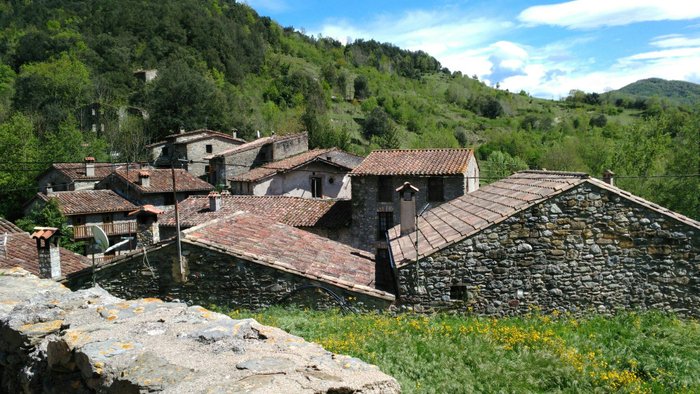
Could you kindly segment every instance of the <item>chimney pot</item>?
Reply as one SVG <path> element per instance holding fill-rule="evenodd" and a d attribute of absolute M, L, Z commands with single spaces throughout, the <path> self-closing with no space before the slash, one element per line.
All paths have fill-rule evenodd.
<path fill-rule="evenodd" d="M 61 277 L 61 270 L 60 251 L 58 243 L 58 239 L 59 233 L 58 228 L 44 227 L 35 227 L 31 238 L 36 239 L 39 267 L 39 273 L 41 278 L 50 279 L 55 279 Z"/>
<path fill-rule="evenodd" d="M 85 172 L 85 176 L 88 177 L 94 177 L 95 175 L 95 158 L 93 157 L 85 157 L 84 160 Z"/>
<path fill-rule="evenodd" d="M 608 184 L 612 186 L 614 186 L 614 177 L 615 173 L 608 169 L 603 174 L 603 181 Z"/>
<path fill-rule="evenodd" d="M 222 205 L 222 198 L 220 193 L 216 192 L 212 192 L 208 195 L 210 207 L 210 211 L 215 212 L 219 211 L 221 209 Z"/>
<path fill-rule="evenodd" d="M 261 134 L 259 130 L 257 130 L 256 133 L 256 138 L 259 138 L 257 139 L 261 138 Z"/>
<path fill-rule="evenodd" d="M 416 231 L 416 206 L 415 195 L 419 190 L 408 182 L 406 182 L 401 186 L 395 190 L 399 193 L 400 201 L 400 227 L 401 235 L 409 234 Z"/>

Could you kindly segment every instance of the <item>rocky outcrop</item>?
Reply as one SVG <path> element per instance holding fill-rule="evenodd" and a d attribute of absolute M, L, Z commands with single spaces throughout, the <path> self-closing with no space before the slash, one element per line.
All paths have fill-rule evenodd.
<path fill-rule="evenodd" d="M 398 382 L 375 367 L 352 357 L 330 353 L 320 346 L 272 327 L 262 325 L 252 319 L 235 320 L 201 307 L 152 299 L 124 300 L 112 296 L 100 288 L 72 292 L 58 283 L 39 279 L 21 270 L 0 271 L 0 392 L 88 393 L 93 392 L 126 393 L 153 392 L 176 393 L 225 392 L 268 393 L 395 393 L 400 391 Z"/>

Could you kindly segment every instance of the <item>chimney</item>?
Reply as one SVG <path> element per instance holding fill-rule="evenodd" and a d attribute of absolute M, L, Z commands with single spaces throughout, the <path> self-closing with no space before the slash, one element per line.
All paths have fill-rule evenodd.
<path fill-rule="evenodd" d="M 222 198 L 220 193 L 213 191 L 214 192 L 210 192 L 208 196 L 209 200 L 210 210 L 212 212 L 216 212 L 220 210 L 222 206 Z"/>
<path fill-rule="evenodd" d="M 31 238 L 36 239 L 39 267 L 39 277 L 46 279 L 55 279 L 61 277 L 61 266 L 59 246 L 58 244 L 59 234 L 58 228 L 46 227 L 35 227 Z"/>
<path fill-rule="evenodd" d="M 138 172 L 139 183 L 142 187 L 147 188 L 150 186 L 150 175 L 148 171 L 144 171 L 142 170 Z"/>
<path fill-rule="evenodd" d="M 184 126 L 180 126 L 179 131 L 180 135 L 181 134 L 185 133 L 185 129 Z"/>
<path fill-rule="evenodd" d="M 53 189 L 53 184 L 51 183 L 47 183 L 46 186 L 45 194 L 47 195 L 52 194 L 54 190 Z"/>
<path fill-rule="evenodd" d="M 88 177 L 94 177 L 95 175 L 95 158 L 93 157 L 85 157 L 84 160 L 85 172 L 85 176 Z"/>
<path fill-rule="evenodd" d="M 256 133 L 256 137 L 257 139 L 261 138 L 261 134 L 259 130 L 257 130 Z"/>
<path fill-rule="evenodd" d="M 136 236 L 137 244 L 137 248 L 145 247 L 159 242 L 160 240 L 159 234 L 158 215 L 163 213 L 163 211 L 150 204 L 139 207 L 140 208 L 129 213 L 129 216 L 136 216 L 137 230 Z"/>
<path fill-rule="evenodd" d="M 233 138 L 237 138 L 237 132 L 236 130 L 232 130 L 232 136 Z"/>
<path fill-rule="evenodd" d="M 416 231 L 416 206 L 415 195 L 419 190 L 408 182 L 406 182 L 401 186 L 395 190 L 399 193 L 400 201 L 400 227 L 401 235 L 409 234 Z"/>
<path fill-rule="evenodd" d="M 603 174 L 603 181 L 608 184 L 612 186 L 614 186 L 614 172 L 608 169 Z"/>

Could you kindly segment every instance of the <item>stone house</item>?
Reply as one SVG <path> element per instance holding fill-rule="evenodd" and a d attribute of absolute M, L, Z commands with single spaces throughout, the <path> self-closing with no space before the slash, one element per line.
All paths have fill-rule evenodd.
<path fill-rule="evenodd" d="M 192 196 L 178 204 L 180 224 L 181 230 L 196 226 L 211 220 L 228 216 L 239 211 L 245 211 L 337 241 L 349 245 L 351 241 L 350 227 L 351 211 L 351 204 L 350 200 L 324 199 L 312 199 L 283 196 L 240 196 L 213 192 L 206 196 Z M 176 227 L 174 210 L 169 210 L 158 216 L 159 229 L 161 237 L 165 239 L 176 235 Z"/>
<path fill-rule="evenodd" d="M 175 203 L 175 196 L 173 192 L 173 178 L 171 169 L 156 169 L 150 168 L 136 171 L 117 170 L 96 185 L 96 189 L 110 189 L 137 205 L 153 205 L 160 209 L 170 209 Z M 174 169 L 177 194 L 177 200 L 181 201 L 192 195 L 206 195 L 215 188 L 211 185 L 183 169 Z"/>
<path fill-rule="evenodd" d="M 468 149 L 428 149 L 424 150 L 379 150 L 371 152 L 350 174 L 352 182 L 352 226 L 353 246 L 375 253 L 378 264 L 383 264 L 388 271 L 389 255 L 386 240 L 386 231 L 398 223 L 400 202 L 395 190 L 407 182 L 426 192 L 417 194 L 417 206 L 420 210 L 428 204 L 433 207 L 478 189 L 479 168 L 473 151 Z M 384 282 L 388 281 L 390 274 L 386 270 Z"/>
<path fill-rule="evenodd" d="M 209 164 L 203 157 L 227 150 L 245 143 L 244 139 L 237 138 L 235 131 L 232 135 L 206 129 L 200 129 L 192 131 L 179 133 L 166 136 L 164 140 L 145 146 L 151 153 L 151 158 L 155 167 L 164 168 L 170 168 L 173 163 L 177 169 L 184 165 L 186 170 L 195 176 L 207 180 L 209 179 Z"/>
<path fill-rule="evenodd" d="M 139 208 L 111 190 L 82 190 L 78 191 L 55 192 L 47 194 L 39 193 L 25 206 L 25 215 L 35 208 L 50 200 L 56 200 L 61 213 L 66 217 L 67 223 L 73 230 L 73 238 L 77 241 L 89 241 L 93 236 L 91 225 L 98 225 L 104 230 L 111 244 L 120 241 L 124 238 L 132 238 L 136 236 L 137 228 L 135 219 L 129 216 L 130 212 Z M 134 246 L 133 241 L 119 250 L 127 250 Z M 89 248 L 87 244 L 85 254 L 89 254 Z"/>
<path fill-rule="evenodd" d="M 257 309 L 284 302 L 288 300 L 318 307 L 339 306 L 338 302 L 349 303 L 365 308 L 384 309 L 394 301 L 394 295 L 375 289 L 375 264 L 370 254 L 299 229 L 245 212 L 239 212 L 184 230 L 181 242 L 183 260 L 178 260 L 176 241 L 171 239 L 154 245 L 134 254 L 117 259 L 96 269 L 97 282 L 111 293 L 121 297 L 136 297 L 155 296 L 166 299 L 175 298 L 194 304 Z M 70 276 L 65 283 L 73 289 L 89 285 L 91 273 L 87 270 Z"/>
<path fill-rule="evenodd" d="M 20 268 L 43 278 L 54 279 L 59 279 L 67 275 L 90 267 L 90 260 L 83 256 L 79 255 L 59 246 L 57 241 L 59 235 L 56 228 L 37 228 L 33 235 L 22 230 L 4 218 L 0 218 L 0 269 Z"/>
<path fill-rule="evenodd" d="M 86 190 L 94 189 L 96 184 L 117 169 L 126 169 L 127 163 L 97 163 L 93 157 L 86 157 L 83 163 L 54 163 L 46 170 L 36 177 L 39 188 L 42 192 L 63 191 Z M 138 170 L 141 166 L 136 163 L 128 164 L 130 170 Z"/>
<path fill-rule="evenodd" d="M 399 304 L 420 310 L 443 309 L 470 311 L 492 315 L 510 315 L 523 314 L 534 308 L 547 312 L 555 310 L 579 313 L 587 310 L 612 311 L 619 309 L 661 309 L 687 315 L 700 316 L 700 223 L 633 195 L 608 183 L 590 177 L 586 174 L 543 171 L 524 171 L 493 183 L 427 211 L 415 221 L 407 219 L 389 231 L 391 255 L 393 259 Z"/>
<path fill-rule="evenodd" d="M 332 198 L 351 199 L 351 185 L 348 173 L 361 162 L 362 158 L 335 148 L 332 149 L 317 149 L 298 154 L 284 159 L 267 163 L 247 172 L 235 176 L 229 179 L 231 183 L 231 190 L 233 194 L 262 196 L 263 195 L 283 195 L 308 198 Z"/>
<path fill-rule="evenodd" d="M 276 135 L 261 138 L 205 157 L 204 159 L 209 161 L 210 174 L 210 184 L 228 186 L 229 180 L 238 175 L 249 171 L 264 164 L 279 160 L 308 151 L 308 133 L 299 133 L 298 134 Z"/>

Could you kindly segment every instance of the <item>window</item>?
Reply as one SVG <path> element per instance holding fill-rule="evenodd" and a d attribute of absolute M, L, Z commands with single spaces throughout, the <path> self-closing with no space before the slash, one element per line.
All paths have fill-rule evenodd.
<path fill-rule="evenodd" d="M 393 202 L 394 189 L 392 186 L 392 178 L 388 176 L 378 176 L 377 193 L 378 191 L 377 200 L 380 202 Z"/>
<path fill-rule="evenodd" d="M 173 194 L 171 193 L 165 193 L 164 196 L 164 205 L 174 205 L 175 203 L 175 199 Z"/>
<path fill-rule="evenodd" d="M 467 286 L 463 285 L 454 285 L 450 287 L 450 299 L 453 300 L 462 301 L 467 300 L 468 294 L 467 290 Z"/>
<path fill-rule="evenodd" d="M 206 174 L 210 174 L 210 167 L 209 165 L 205 165 L 204 171 Z"/>
<path fill-rule="evenodd" d="M 74 216 L 72 220 L 73 221 L 73 225 L 84 225 L 85 223 L 85 217 L 83 216 Z"/>
<path fill-rule="evenodd" d="M 391 228 L 394 224 L 393 216 L 393 212 L 378 212 L 377 237 L 376 239 L 382 241 L 386 240 L 386 231 Z"/>
<path fill-rule="evenodd" d="M 111 223 L 113 220 L 112 214 L 110 213 L 106 213 L 102 215 L 102 222 L 105 223 Z"/>
<path fill-rule="evenodd" d="M 428 180 L 428 188 L 427 199 L 429 202 L 444 201 L 444 192 L 443 177 L 429 177 Z"/>
<path fill-rule="evenodd" d="M 169 152 L 167 145 L 166 147 L 165 145 L 162 149 L 162 155 L 164 156 L 168 156 Z"/>
<path fill-rule="evenodd" d="M 213 146 L 211 144 L 207 144 L 206 147 L 206 153 L 212 153 L 213 151 Z"/>
<path fill-rule="evenodd" d="M 318 177 L 312 177 L 311 180 L 311 191 L 312 197 L 317 198 L 323 197 L 322 196 L 322 178 Z"/>

